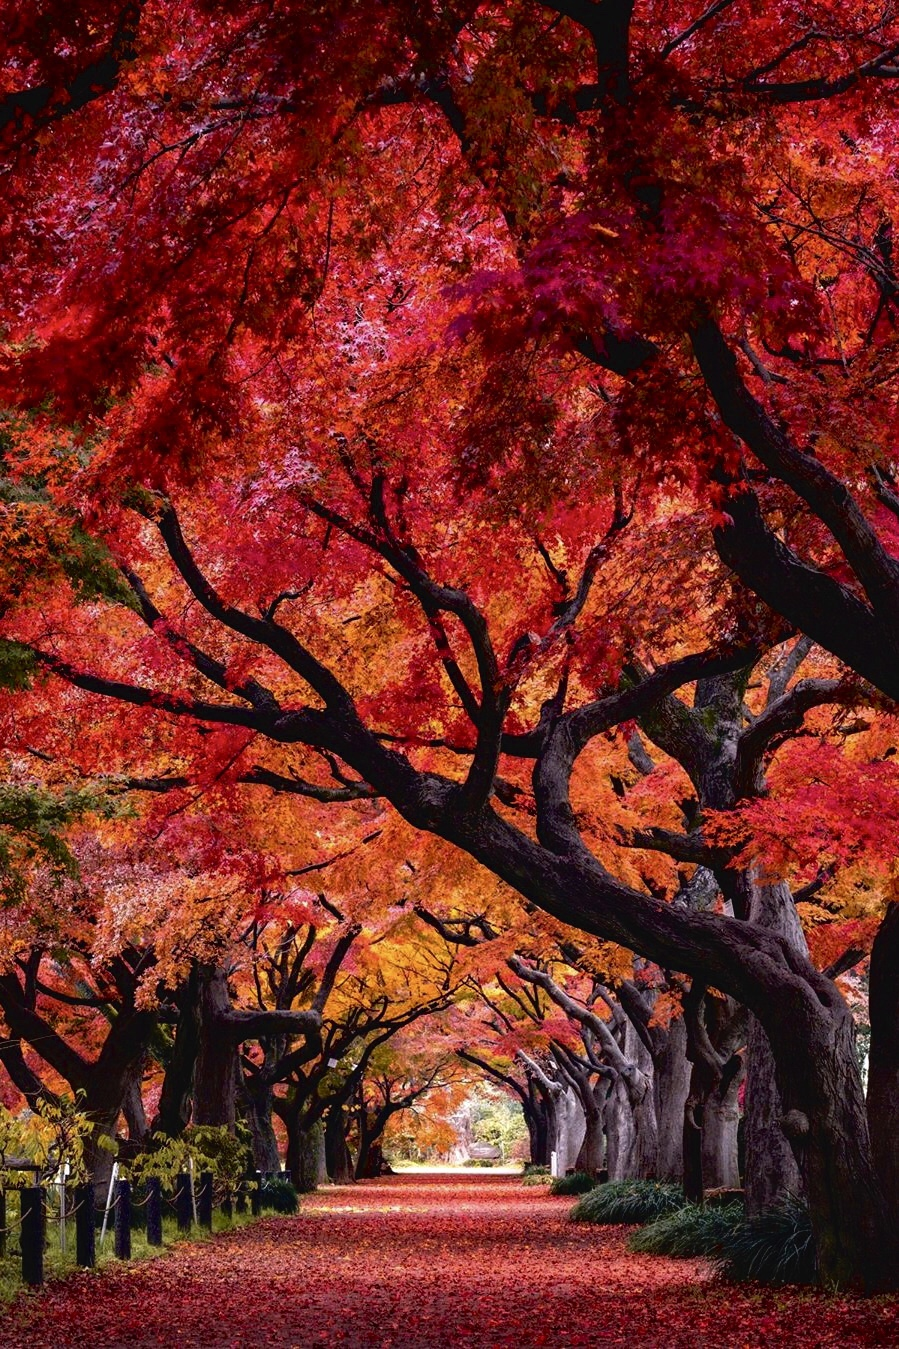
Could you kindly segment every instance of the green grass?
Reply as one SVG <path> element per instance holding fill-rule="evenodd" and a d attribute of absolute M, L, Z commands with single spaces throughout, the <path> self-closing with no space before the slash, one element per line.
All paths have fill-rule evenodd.
<path fill-rule="evenodd" d="M 21 1255 L 17 1233 L 18 1203 L 12 1191 L 7 1193 L 7 1225 L 14 1229 L 8 1235 L 7 1256 L 0 1258 L 0 1305 L 12 1301 L 24 1288 L 21 1277 Z M 58 1216 L 51 1211 L 48 1215 L 44 1256 L 44 1281 L 63 1279 L 76 1271 L 74 1220 L 67 1224 L 67 1248 L 64 1254 L 60 1248 Z M 182 1241 L 207 1241 L 211 1235 L 195 1224 L 188 1235 L 181 1233 L 173 1216 L 163 1216 L 163 1246 L 149 1246 L 144 1230 L 133 1228 L 131 1237 L 132 1249 L 131 1263 L 155 1258 Z M 249 1213 L 236 1214 L 230 1221 L 217 1209 L 213 1214 L 213 1236 L 245 1226 L 258 1220 Z M 114 1237 L 111 1224 L 101 1249 L 99 1228 L 96 1233 L 97 1269 L 118 1262 L 114 1254 Z"/>
<path fill-rule="evenodd" d="M 565 1196 L 582 1195 L 594 1189 L 597 1183 L 594 1177 L 585 1172 L 573 1172 L 572 1174 L 559 1177 L 552 1180 L 549 1191 L 554 1195 Z"/>
<path fill-rule="evenodd" d="M 571 1218 L 575 1221 L 603 1224 L 630 1224 L 651 1222 L 684 1207 L 684 1197 L 680 1186 L 670 1183 L 647 1180 L 626 1180 L 603 1183 L 584 1195 L 571 1211 Z"/>
<path fill-rule="evenodd" d="M 792 1199 L 740 1223 L 724 1238 L 716 1264 L 719 1273 L 729 1282 L 757 1282 L 775 1286 L 790 1284 L 814 1284 L 817 1280 L 817 1264 L 810 1218 L 807 1209 L 799 1200 Z"/>
<path fill-rule="evenodd" d="M 656 1220 L 629 1237 L 628 1245 L 631 1250 L 638 1253 L 664 1255 L 682 1258 L 698 1256 L 715 1256 L 721 1253 L 723 1243 L 743 1221 L 744 1212 L 742 1203 L 718 1207 L 699 1207 L 691 1204 Z"/>

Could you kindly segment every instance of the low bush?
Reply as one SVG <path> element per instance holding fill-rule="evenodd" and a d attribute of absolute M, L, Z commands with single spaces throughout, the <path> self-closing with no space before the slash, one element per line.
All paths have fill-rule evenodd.
<path fill-rule="evenodd" d="M 678 1257 L 715 1256 L 721 1253 L 723 1243 L 744 1220 L 743 1204 L 734 1203 L 726 1206 L 701 1207 L 691 1204 L 656 1220 L 632 1235 L 627 1243 L 633 1252 Z"/>
<path fill-rule="evenodd" d="M 596 1179 L 587 1173 L 581 1172 L 574 1172 L 551 1180 L 550 1190 L 553 1195 L 563 1196 L 582 1195 L 596 1188 Z"/>
<path fill-rule="evenodd" d="M 296 1189 L 288 1178 L 281 1176 L 273 1176 L 263 1178 L 260 1187 L 260 1202 L 262 1208 L 283 1214 L 295 1214 L 298 1210 L 298 1195 Z"/>
<path fill-rule="evenodd" d="M 685 1202 L 681 1187 L 671 1183 L 648 1180 L 627 1180 L 603 1183 L 584 1195 L 571 1212 L 572 1220 L 602 1224 L 627 1224 L 651 1222 L 683 1207 Z"/>
<path fill-rule="evenodd" d="M 539 1175 L 548 1176 L 550 1173 L 550 1166 L 528 1162 L 523 1165 L 522 1174 L 526 1176 L 533 1175 Z"/>
<path fill-rule="evenodd" d="M 810 1284 L 817 1281 L 817 1265 L 810 1217 L 804 1204 L 792 1197 L 787 1202 L 741 1222 L 722 1240 L 720 1254 L 716 1262 L 719 1273 L 729 1282 L 757 1282 L 777 1286 L 787 1284 Z"/>
<path fill-rule="evenodd" d="M 524 1173 L 521 1178 L 521 1183 L 526 1186 L 550 1186 L 552 1179 L 547 1168 L 530 1172 Z"/>

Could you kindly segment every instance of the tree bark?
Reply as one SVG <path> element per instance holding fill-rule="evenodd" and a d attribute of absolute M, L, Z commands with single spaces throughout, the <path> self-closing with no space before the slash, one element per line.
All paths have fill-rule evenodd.
<path fill-rule="evenodd" d="M 899 1141 L 896 1136 L 899 1125 L 899 903 L 891 902 L 876 937 L 871 953 L 869 994 L 871 1039 L 868 1073 L 867 1104 L 875 1165 L 888 1208 L 895 1222 L 899 1217 Z"/>
<path fill-rule="evenodd" d="M 178 1017 L 172 1049 L 165 1070 L 157 1112 L 152 1125 L 152 1132 L 161 1132 L 171 1138 L 179 1137 L 190 1121 L 192 1108 L 195 1070 L 200 1041 L 200 985 L 198 968 L 194 964 L 188 977 L 178 990 L 176 1001 L 178 1008 Z"/>
<path fill-rule="evenodd" d="M 199 970 L 200 1038 L 195 1070 L 193 1122 L 199 1125 L 223 1126 L 233 1131 L 236 1123 L 236 1107 L 239 1065 L 237 1040 L 224 1029 L 231 1006 L 226 973 L 222 968 L 207 966 Z"/>
<path fill-rule="evenodd" d="M 774 1059 L 768 1038 L 757 1018 L 751 1017 L 749 1029 L 745 1101 L 746 1176 L 745 1181 L 747 1211 L 751 1216 L 790 1197 L 803 1195 L 804 1187 L 793 1144 L 788 1140 L 781 1123 L 785 1113 L 778 1084 Z M 789 887 L 783 882 L 772 885 L 752 884 L 750 919 L 785 938 L 794 950 L 806 956 L 807 948 Z"/>
<path fill-rule="evenodd" d="M 352 1160 L 346 1140 L 346 1130 L 345 1109 L 342 1101 L 334 1100 L 328 1108 L 325 1125 L 325 1151 L 328 1174 L 334 1184 L 346 1184 L 353 1182 L 354 1176 Z"/>
<path fill-rule="evenodd" d="M 672 1017 L 664 1041 L 654 1059 L 653 1093 L 658 1135 L 658 1150 L 656 1175 L 659 1179 L 680 1182 L 684 1172 L 683 1149 L 683 1126 L 684 1110 L 690 1084 L 690 1065 L 686 1057 L 686 1027 L 682 1016 Z"/>

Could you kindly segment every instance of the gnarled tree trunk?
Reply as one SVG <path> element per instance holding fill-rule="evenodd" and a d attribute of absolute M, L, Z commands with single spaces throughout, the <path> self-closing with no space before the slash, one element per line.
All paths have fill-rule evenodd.
<path fill-rule="evenodd" d="M 871 956 L 869 993 L 871 1040 L 868 1074 L 867 1106 L 875 1165 L 888 1208 L 895 1222 L 899 1222 L 899 1088 L 899 903 L 892 902 L 875 939 Z"/>

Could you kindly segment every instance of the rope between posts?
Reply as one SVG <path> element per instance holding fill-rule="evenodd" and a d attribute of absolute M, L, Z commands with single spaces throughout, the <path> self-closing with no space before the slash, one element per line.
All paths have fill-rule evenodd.
<path fill-rule="evenodd" d="M 23 1225 L 25 1215 L 22 1215 L 16 1223 L 8 1224 L 0 1229 L 0 1234 L 9 1234 L 19 1229 Z"/>

